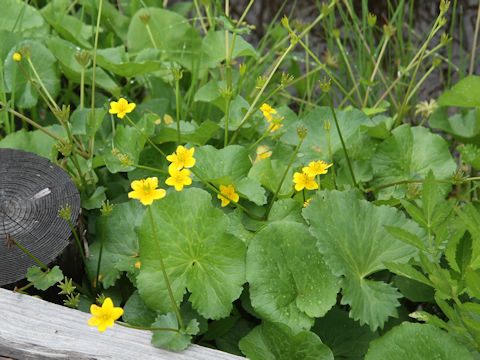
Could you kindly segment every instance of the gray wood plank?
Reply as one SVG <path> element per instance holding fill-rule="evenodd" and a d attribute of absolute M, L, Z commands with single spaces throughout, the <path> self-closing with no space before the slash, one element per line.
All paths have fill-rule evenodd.
<path fill-rule="evenodd" d="M 174 352 L 154 347 L 151 343 L 151 332 L 131 329 L 116 325 L 102 333 L 98 332 L 97 328 L 90 327 L 87 322 L 91 315 L 83 312 L 54 304 L 26 295 L 16 293 L 0 288 L 0 356 L 9 357 L 16 359 L 37 359 L 41 360 L 62 359 L 77 360 L 96 359 L 101 360 L 112 359 L 193 360 L 239 360 L 244 358 L 219 351 L 192 344 L 188 349 L 182 352 Z"/>

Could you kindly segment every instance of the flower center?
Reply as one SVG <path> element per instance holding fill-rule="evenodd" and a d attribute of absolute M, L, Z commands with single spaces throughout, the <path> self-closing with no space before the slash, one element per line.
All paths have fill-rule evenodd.
<path fill-rule="evenodd" d="M 143 186 L 143 191 L 145 194 L 149 194 L 152 190 L 150 184 L 146 183 L 144 183 Z"/>

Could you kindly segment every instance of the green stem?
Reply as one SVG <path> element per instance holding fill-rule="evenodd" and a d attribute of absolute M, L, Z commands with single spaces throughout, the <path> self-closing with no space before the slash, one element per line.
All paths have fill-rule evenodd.
<path fill-rule="evenodd" d="M 129 328 L 140 330 L 144 330 L 155 331 L 159 330 L 166 331 L 170 331 L 178 333 L 180 333 L 181 332 L 177 329 L 171 328 L 164 328 L 150 327 L 146 327 L 136 326 L 124 323 L 119 321 L 115 321 L 115 323 L 119 325 L 124 327 Z"/>
<path fill-rule="evenodd" d="M 103 225 L 101 234 L 99 256 L 97 266 L 96 275 L 94 283 L 94 288 L 97 288 L 98 286 L 100 271 L 100 269 L 102 257 L 104 242 L 106 225 L 108 216 L 104 215 L 103 214 L 104 218 Z"/>
<path fill-rule="evenodd" d="M 87 263 L 83 249 L 77 233 L 69 217 L 68 220 L 67 219 L 70 228 L 75 238 L 77 245 L 79 249 L 84 266 L 88 265 L 87 264 Z"/>
<path fill-rule="evenodd" d="M 48 274 L 50 269 L 47 269 L 47 271 L 41 273 L 43 274 L 41 275 L 33 281 L 28 283 L 28 284 L 20 288 L 15 290 L 17 292 L 22 293 L 26 290 L 32 286 L 37 282 L 43 278 Z"/>
<path fill-rule="evenodd" d="M 268 217 L 272 207 L 278 195 L 289 170 L 295 159 L 302 143 L 303 143 L 305 137 L 301 137 L 299 142 L 295 150 L 285 171 L 277 188 L 268 207 L 265 217 L 268 221 Z"/>
<path fill-rule="evenodd" d="M 253 149 L 258 143 L 260 143 L 269 132 L 269 130 L 270 126 L 269 125 L 261 137 L 246 150 L 249 151 Z"/>
<path fill-rule="evenodd" d="M 97 16 L 97 21 L 96 25 L 94 45 L 93 52 L 92 78 L 91 107 L 92 121 L 96 120 L 95 119 L 95 98 L 96 72 L 96 68 L 97 50 L 98 46 L 99 30 L 102 10 L 103 4 L 103 0 L 99 0 L 99 8 Z M 94 132 L 91 137 L 90 142 L 89 151 L 90 157 L 93 157 L 94 144 L 95 136 Z"/>
<path fill-rule="evenodd" d="M 80 89 L 80 109 L 84 110 L 84 90 L 85 80 L 84 82 L 85 74 L 85 66 L 82 66 L 81 70 Z"/>
<path fill-rule="evenodd" d="M 142 165 L 133 163 L 131 163 L 128 165 L 143 169 L 148 170 L 165 174 L 168 174 L 168 171 L 161 169 L 156 168 Z"/>
<path fill-rule="evenodd" d="M 32 254 L 24 247 L 17 241 L 15 239 L 11 238 L 12 241 L 27 255 L 39 265 L 40 265 L 41 268 L 45 270 L 49 270 L 49 269 L 45 264 Z"/>
<path fill-rule="evenodd" d="M 347 160 L 348 165 L 352 178 L 354 185 L 354 186 L 358 188 L 358 184 L 357 184 L 352 165 L 351 164 L 350 158 L 349 158 L 346 146 L 341 132 L 333 105 L 329 92 L 326 92 L 326 93 L 330 108 L 332 112 L 336 126 L 339 137 L 341 141 L 345 156 Z"/>
<path fill-rule="evenodd" d="M 357 90 L 356 89 L 356 93 L 358 100 L 358 105 L 360 105 L 362 101 L 357 82 L 354 75 L 347 55 L 339 38 L 335 36 L 335 40 L 337 44 L 337 46 L 342 56 L 344 62 L 346 66 L 347 71 L 354 86 Z"/>
<path fill-rule="evenodd" d="M 156 145 L 153 142 L 135 123 L 130 119 L 128 115 L 125 115 L 125 116 L 129 122 L 145 139 L 160 153 L 165 157 L 166 157 L 166 154 Z"/>
<path fill-rule="evenodd" d="M 181 144 L 181 140 L 180 121 L 180 97 L 179 80 L 180 82 L 179 76 L 175 76 L 175 85 L 176 111 L 176 118 L 177 128 L 178 142 L 177 146 Z"/>
<path fill-rule="evenodd" d="M 284 59 L 291 50 L 295 47 L 295 43 L 291 43 L 289 47 L 285 51 L 282 55 L 277 61 L 274 67 L 270 73 L 267 79 L 255 98 L 236 130 L 229 142 L 231 145 L 238 135 L 241 128 L 254 112 L 255 107 L 260 97 L 269 83 L 278 68 Z"/>
<path fill-rule="evenodd" d="M 154 237 L 154 241 L 156 245 L 159 257 L 159 261 L 166 285 L 169 293 L 170 299 L 174 308 L 180 328 L 183 330 L 185 329 L 183 321 L 178 309 L 168 278 L 162 256 L 159 243 L 157 237 L 156 230 L 154 224 L 151 206 L 148 206 L 148 210 L 152 231 Z"/>
<path fill-rule="evenodd" d="M 57 110 L 59 109 L 59 108 L 55 101 L 50 94 L 45 85 L 38 74 L 34 65 L 29 56 L 27 59 L 27 60 L 35 76 L 41 87 L 50 101 L 53 107 Z"/>
<path fill-rule="evenodd" d="M 374 80 L 376 75 L 379 68 L 379 66 L 388 42 L 390 38 L 387 34 L 383 43 L 377 60 L 376 61 L 374 69 L 371 75 L 369 80 L 371 84 Z M 369 93 L 371 89 L 371 85 L 369 84 L 367 88 L 362 106 L 366 108 L 367 104 Z"/>

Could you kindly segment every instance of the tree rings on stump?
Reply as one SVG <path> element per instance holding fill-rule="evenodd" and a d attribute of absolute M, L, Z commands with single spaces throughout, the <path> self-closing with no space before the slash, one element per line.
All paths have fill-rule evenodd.
<path fill-rule="evenodd" d="M 10 284 L 25 278 L 28 267 L 39 265 L 17 246 L 8 249 L 7 240 L 12 238 L 37 258 L 45 264 L 49 264 L 59 256 L 70 243 L 71 230 L 67 221 L 59 216 L 59 210 L 69 205 L 71 209 L 71 222 L 75 227 L 80 211 L 80 197 L 77 188 L 67 173 L 47 159 L 25 151 L 10 149 L 0 148 L 0 286 Z"/>

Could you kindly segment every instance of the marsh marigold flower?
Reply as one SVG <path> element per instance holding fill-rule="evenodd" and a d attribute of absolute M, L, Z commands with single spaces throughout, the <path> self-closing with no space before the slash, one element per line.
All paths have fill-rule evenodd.
<path fill-rule="evenodd" d="M 320 174 L 325 174 L 329 171 L 327 169 L 333 165 L 334 164 L 328 164 L 323 161 L 319 160 L 320 161 L 313 161 L 309 163 L 308 167 L 305 167 L 301 170 L 305 173 L 311 176 L 322 175 Z"/>
<path fill-rule="evenodd" d="M 20 62 L 22 58 L 21 54 L 17 52 L 15 52 L 12 57 L 13 61 L 18 62 Z"/>
<path fill-rule="evenodd" d="M 257 147 L 256 152 L 256 157 L 254 161 L 254 163 L 258 162 L 259 161 L 268 158 L 272 155 L 272 151 L 270 151 L 270 148 L 266 145 L 261 145 Z"/>
<path fill-rule="evenodd" d="M 158 185 L 158 181 L 157 177 L 151 177 L 149 178 L 140 180 L 136 180 L 131 183 L 132 191 L 128 193 L 128 197 L 140 200 L 143 205 L 150 205 L 154 202 L 152 201 L 163 198 L 166 194 L 166 191 L 163 189 L 156 189 Z"/>
<path fill-rule="evenodd" d="M 196 160 L 193 156 L 195 148 L 188 149 L 180 145 L 176 148 L 176 152 L 172 153 L 173 154 L 167 156 L 166 159 L 171 162 L 169 169 L 171 168 L 177 170 L 184 168 L 190 168 L 194 166 L 196 162 Z"/>
<path fill-rule="evenodd" d="M 108 296 L 104 301 L 101 307 L 94 304 L 91 304 L 90 311 L 93 317 L 89 319 L 88 324 L 93 327 L 98 327 L 98 331 L 103 332 L 105 331 L 107 327 L 112 327 L 115 321 L 123 315 L 123 309 L 120 307 L 114 307 L 111 299 Z"/>
<path fill-rule="evenodd" d="M 126 114 L 132 112 L 136 106 L 136 104 L 134 103 L 128 103 L 127 99 L 121 98 L 120 98 L 118 102 L 114 101 L 110 102 L 110 106 L 109 113 L 112 114 L 117 114 L 118 118 L 122 119 Z"/>
<path fill-rule="evenodd" d="M 311 198 L 308 199 L 304 202 L 303 207 L 306 207 L 310 204 Z"/>
<path fill-rule="evenodd" d="M 178 170 L 170 166 L 169 171 L 170 177 L 166 179 L 165 183 L 170 186 L 174 186 L 176 191 L 181 191 L 185 185 L 189 185 L 192 184 L 192 179 L 188 176 L 192 173 L 187 169 Z"/>
<path fill-rule="evenodd" d="M 295 171 L 293 181 L 295 184 L 295 190 L 300 191 L 306 188 L 307 190 L 311 190 L 318 189 L 318 184 L 314 181 L 315 177 L 311 176 L 304 172 L 300 173 Z"/>
<path fill-rule="evenodd" d="M 260 109 L 266 119 L 270 122 L 272 119 L 272 115 L 277 114 L 277 111 L 274 109 L 269 105 L 265 103 L 260 107 Z"/>
<path fill-rule="evenodd" d="M 235 202 L 239 202 L 239 196 L 235 191 L 233 185 L 227 185 L 229 186 L 221 185 L 220 185 L 219 189 L 222 194 L 228 197 L 229 199 L 219 194 L 218 193 L 217 198 L 221 199 L 221 206 L 224 207 L 226 206 L 230 203 L 230 199 Z"/>

